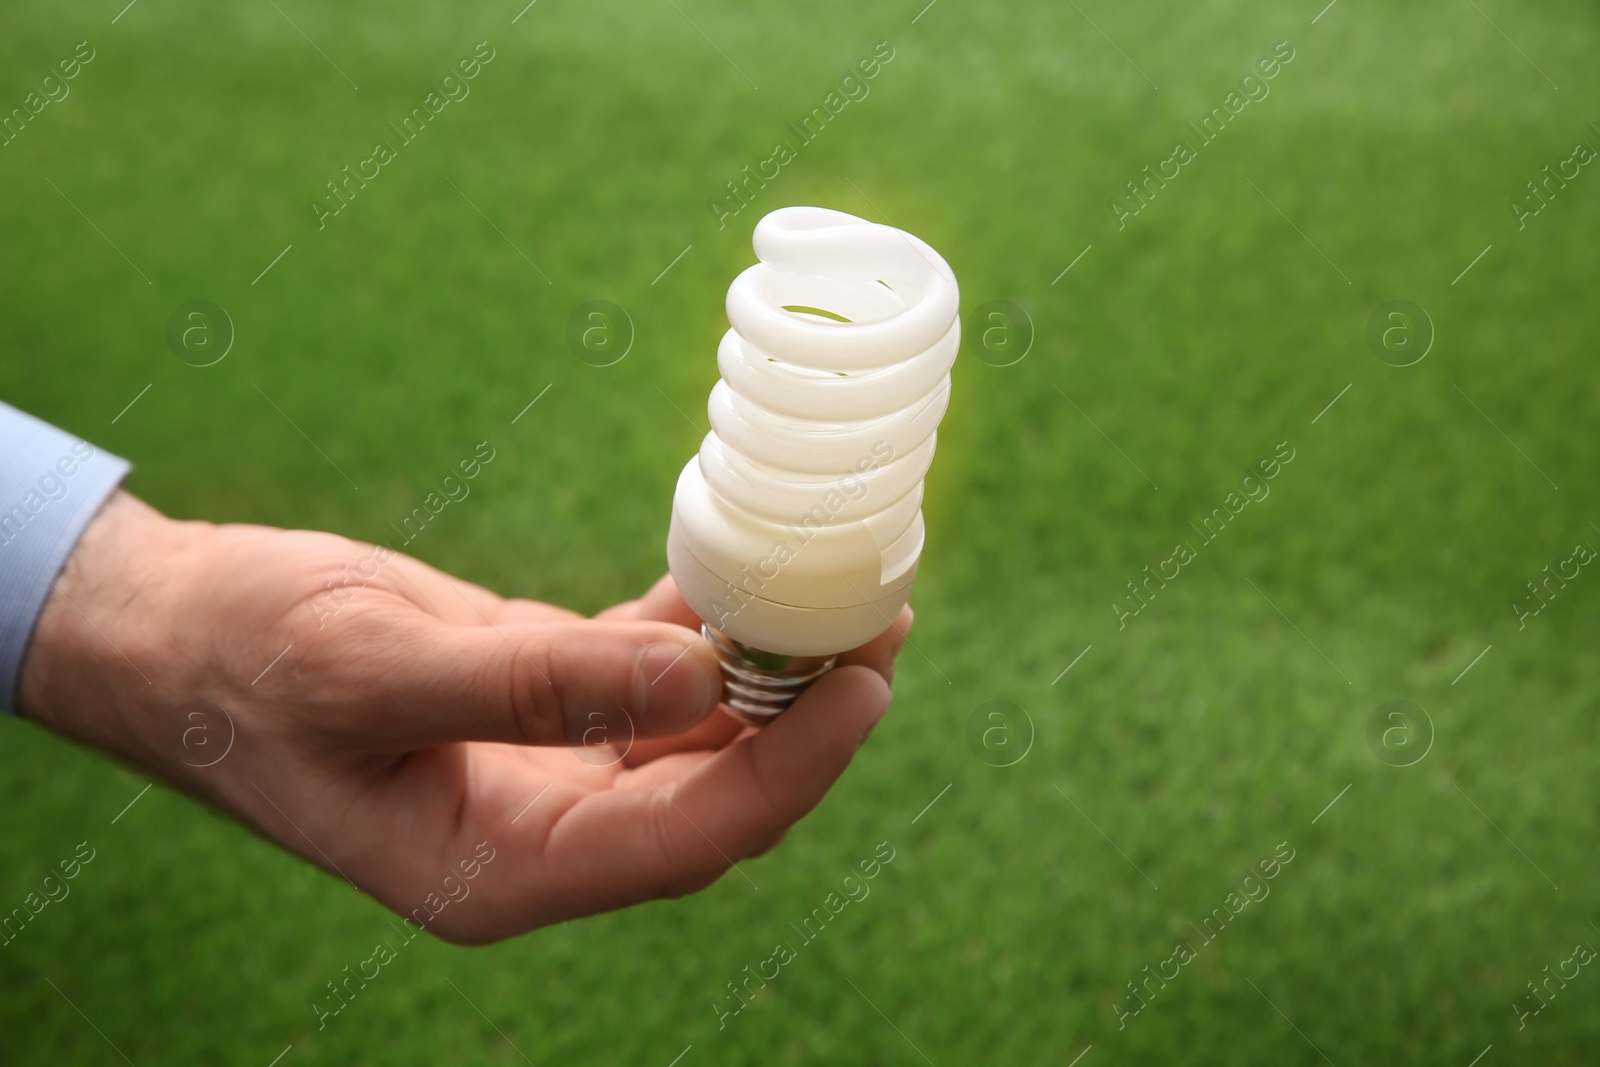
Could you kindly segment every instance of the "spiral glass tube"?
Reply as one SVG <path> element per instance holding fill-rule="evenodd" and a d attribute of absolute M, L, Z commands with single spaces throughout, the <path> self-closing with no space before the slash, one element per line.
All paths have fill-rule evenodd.
<path fill-rule="evenodd" d="M 784 708 L 842 652 L 866 642 L 889 627 L 908 597 L 923 543 L 922 482 L 936 448 L 936 430 L 949 399 L 949 372 L 959 347 L 958 289 L 948 265 L 927 243 L 897 229 L 818 207 L 791 207 L 772 212 L 758 223 L 752 240 L 759 262 L 736 277 L 726 297 L 730 324 L 717 353 L 721 376 L 708 401 L 711 430 L 679 478 L 668 545 L 669 565 L 682 594 L 701 617 L 724 665 L 729 706 L 747 720 L 766 720 Z"/>

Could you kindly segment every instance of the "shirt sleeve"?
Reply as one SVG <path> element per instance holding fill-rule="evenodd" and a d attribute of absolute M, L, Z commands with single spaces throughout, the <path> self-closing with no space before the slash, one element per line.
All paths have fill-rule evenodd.
<path fill-rule="evenodd" d="M 37 620 L 54 581 L 90 520 L 130 468 L 126 461 L 0 402 L 0 711 L 13 711 L 20 667 Z"/>

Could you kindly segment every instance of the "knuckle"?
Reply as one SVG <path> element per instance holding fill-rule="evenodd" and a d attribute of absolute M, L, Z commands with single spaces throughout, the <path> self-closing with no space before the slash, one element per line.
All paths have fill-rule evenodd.
<path fill-rule="evenodd" d="M 687 823 L 665 796 L 659 793 L 651 807 L 650 824 L 661 875 L 654 889 L 655 897 L 678 898 L 705 889 L 719 879 L 728 869 L 728 862 L 697 833 L 694 841 L 685 846 L 687 839 L 683 832 Z"/>
<path fill-rule="evenodd" d="M 554 680 L 562 676 L 564 653 L 547 640 L 534 640 L 515 643 L 507 642 L 504 654 L 496 659 L 501 678 L 492 685 L 503 687 L 505 704 L 510 710 L 514 734 L 535 745 L 557 745 L 569 743 L 569 729 L 559 690 Z"/>
<path fill-rule="evenodd" d="M 460 946 L 470 946 L 482 944 L 494 939 L 486 929 L 482 928 L 482 924 L 470 916 L 464 918 L 454 914 L 449 909 L 435 917 L 422 929 L 436 938 L 450 944 Z M 411 916 L 402 915 L 402 918 L 411 919 Z"/>
<path fill-rule="evenodd" d="M 748 746 L 742 749 L 743 758 L 740 762 L 740 767 L 748 784 L 745 792 L 753 798 L 754 825 L 772 829 L 768 832 L 785 832 L 790 823 L 797 817 L 790 807 L 773 789 L 770 775 L 763 774 L 754 754 L 754 749 Z"/>

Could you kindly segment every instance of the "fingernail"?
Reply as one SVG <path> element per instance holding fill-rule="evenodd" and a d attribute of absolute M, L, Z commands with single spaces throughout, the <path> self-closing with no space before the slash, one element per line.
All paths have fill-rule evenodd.
<path fill-rule="evenodd" d="M 656 642 L 647 646 L 640 655 L 634 671 L 633 687 L 636 709 L 647 714 L 658 710 L 669 715 L 675 713 L 684 717 L 698 716 L 710 710 L 720 688 L 720 676 L 710 655 L 695 655 L 695 645 L 672 642 Z"/>
<path fill-rule="evenodd" d="M 892 627 L 895 638 L 893 653 L 897 655 L 904 647 L 908 640 L 908 636 L 915 619 L 915 612 L 907 605 L 906 610 L 908 617 L 904 627 L 898 626 Z"/>

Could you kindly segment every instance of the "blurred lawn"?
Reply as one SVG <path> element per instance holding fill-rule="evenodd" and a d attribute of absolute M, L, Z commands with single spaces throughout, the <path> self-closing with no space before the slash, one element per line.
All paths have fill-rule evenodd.
<path fill-rule="evenodd" d="M 896 223 L 938 247 L 961 279 L 965 309 L 1009 299 L 1030 311 L 1037 337 L 1026 359 L 1004 368 L 964 355 L 927 494 L 928 543 L 894 709 L 844 781 L 782 847 L 706 892 L 469 951 L 420 940 L 321 1033 L 310 1003 L 389 931 L 377 905 L 159 785 L 111 825 L 149 779 L 15 721 L 0 725 L 0 910 L 14 907 L 84 839 L 97 858 L 0 956 L 0 1061 L 163 1064 L 337 1064 L 562 1063 L 696 1063 L 1070 1063 L 1099 1063 L 1430 1064 L 1587 1063 L 1600 1045 L 1600 977 L 1584 971 L 1520 1031 L 1514 1004 L 1581 940 L 1597 946 L 1597 576 L 1587 569 L 1522 631 L 1508 604 L 1581 541 L 1600 546 L 1596 266 L 1600 176 L 1587 167 L 1520 231 L 1508 202 L 1582 140 L 1600 147 L 1595 5 L 1441 2 L 1165 6 L 920 4 L 536 3 L 460 4 L 148 1 L 71 7 L 24 0 L 0 15 L 0 108 L 8 109 L 86 38 L 97 56 L 0 156 L 0 396 L 134 460 L 130 488 L 173 515 L 320 527 L 378 540 L 482 439 L 499 451 L 482 478 L 411 546 L 419 557 L 498 589 L 592 610 L 640 591 L 660 572 L 673 478 L 702 433 L 726 284 L 750 261 L 749 230 L 767 209 L 812 202 Z M 896 58 L 725 230 L 707 204 L 883 40 Z M 898 857 L 836 922 L 721 1032 L 712 1004 L 885 839 Z M 323 230 L 308 205 L 484 39 L 495 60 Z M 1107 205 L 1285 39 L 1296 57 L 1124 230 Z M 1124 630 L 1110 606 L 1284 441 L 1296 459 Z M 1117 1023 L 1128 989 L 1285 840 L 1295 860 L 1142 1014 Z M 197 370 L 167 350 L 167 318 L 194 298 L 226 307 L 238 339 L 221 364 Z M 595 298 L 626 307 L 638 336 L 625 360 L 600 369 L 567 351 L 567 315 Z M 1416 366 L 1380 363 L 1364 339 L 1373 308 L 1397 298 L 1425 307 L 1438 339 Z M 1373 710 L 1392 697 L 1423 706 L 1437 734 L 1414 767 L 1380 763 L 1364 737 Z M 969 717 L 990 700 L 1016 701 L 1032 720 L 1032 749 L 1013 767 L 989 767 L 968 745 Z"/>

